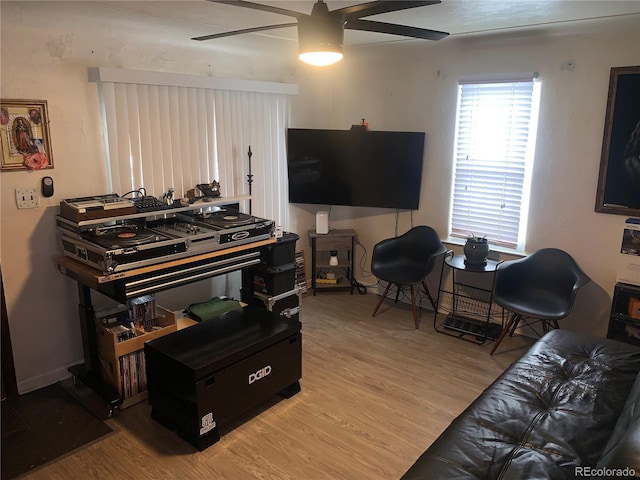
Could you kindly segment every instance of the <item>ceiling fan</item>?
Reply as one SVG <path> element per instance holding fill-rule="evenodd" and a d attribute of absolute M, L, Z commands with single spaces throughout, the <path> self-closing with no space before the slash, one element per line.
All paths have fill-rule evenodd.
<path fill-rule="evenodd" d="M 330 11 L 324 0 L 317 0 L 313 7 L 311 15 L 283 8 L 242 0 L 207 0 L 216 3 L 221 3 L 293 17 L 298 21 L 291 23 L 285 23 L 244 29 L 196 37 L 191 39 L 201 41 L 280 28 L 298 26 L 299 59 L 313 65 L 324 66 L 332 64 L 342 59 L 343 42 L 345 29 L 368 31 L 429 40 L 439 40 L 449 35 L 447 32 L 361 19 L 364 17 L 441 3 L 441 0 L 384 0 L 372 1 Z"/>

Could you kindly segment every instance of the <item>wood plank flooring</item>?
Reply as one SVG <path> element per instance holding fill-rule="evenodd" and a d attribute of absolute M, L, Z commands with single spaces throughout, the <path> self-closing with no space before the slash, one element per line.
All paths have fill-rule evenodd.
<path fill-rule="evenodd" d="M 511 363 L 527 349 L 533 340 L 523 337 L 506 338 L 495 356 L 488 355 L 492 342 L 482 346 L 435 332 L 432 326 L 433 313 L 422 309 L 420 330 L 414 329 L 410 306 L 386 300 L 375 319 L 370 316 L 378 297 L 372 294 L 351 296 L 343 292 L 324 292 L 315 296 L 307 293 L 302 299 L 301 318 L 303 325 L 303 365 L 302 392 L 289 399 L 277 400 L 242 419 L 215 444 L 201 453 L 172 432 L 150 418 L 150 408 L 145 402 L 129 408 L 106 422 L 118 432 L 25 477 L 29 479 L 177 479 L 204 479 L 381 480 L 398 479 L 459 413 Z"/>

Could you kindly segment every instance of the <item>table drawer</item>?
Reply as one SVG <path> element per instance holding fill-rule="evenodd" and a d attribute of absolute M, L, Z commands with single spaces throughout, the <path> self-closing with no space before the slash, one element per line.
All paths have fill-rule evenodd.
<path fill-rule="evenodd" d="M 352 243 L 352 237 L 335 237 L 316 237 L 316 250 L 332 250 L 351 249 Z"/>

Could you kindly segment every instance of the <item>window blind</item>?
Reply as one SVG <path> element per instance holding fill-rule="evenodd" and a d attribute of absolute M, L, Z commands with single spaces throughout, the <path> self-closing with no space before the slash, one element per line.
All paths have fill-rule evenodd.
<path fill-rule="evenodd" d="M 148 195 L 159 197 L 170 187 L 174 188 L 176 198 L 180 198 L 197 185 L 215 180 L 220 181 L 222 196 L 227 197 L 247 195 L 249 191 L 248 179 L 249 169 L 248 148 L 252 149 L 252 215 L 270 219 L 286 228 L 288 223 L 288 203 L 286 183 L 286 146 L 285 137 L 289 113 L 289 101 L 288 92 L 243 91 L 230 88 L 210 88 L 188 85 L 176 85 L 174 77 L 155 72 L 147 83 L 135 83 L 141 74 L 134 72 L 138 76 L 133 80 L 126 78 L 115 81 L 99 81 L 106 137 L 108 163 L 112 191 L 121 194 L 144 187 Z M 243 204 L 243 209 L 248 212 L 248 205 Z M 193 77 L 186 78 L 193 83 Z"/>
<path fill-rule="evenodd" d="M 460 82 L 458 100 L 456 137 L 454 157 L 455 162 L 450 225 L 450 237 L 465 237 L 469 235 L 486 236 L 491 244 L 514 248 L 519 245 L 526 220 L 526 207 L 528 203 L 528 189 L 535 137 L 535 126 L 537 122 L 537 89 L 531 76 L 526 80 L 467 82 Z"/>

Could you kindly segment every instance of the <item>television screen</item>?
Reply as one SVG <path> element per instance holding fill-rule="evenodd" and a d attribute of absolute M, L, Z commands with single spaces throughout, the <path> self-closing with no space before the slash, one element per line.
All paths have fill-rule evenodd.
<path fill-rule="evenodd" d="M 359 129 L 343 130 L 296 129 L 290 128 L 287 133 L 287 147 L 289 202 L 294 203 L 411 209 L 415 210 L 419 206 L 425 138 L 425 132 L 364 131 Z"/>

